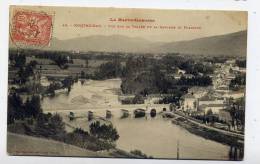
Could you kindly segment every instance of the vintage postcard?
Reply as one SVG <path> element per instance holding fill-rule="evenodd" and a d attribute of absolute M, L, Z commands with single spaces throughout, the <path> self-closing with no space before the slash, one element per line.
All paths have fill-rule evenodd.
<path fill-rule="evenodd" d="M 31 6 L 10 6 L 8 93 L 8 116 L 7 151 L 9 155 L 66 156 L 87 157 L 165 159 L 241 160 L 244 156 L 245 106 L 246 64 L 247 48 L 247 12 L 243 11 L 178 10 L 104 8 Z"/>

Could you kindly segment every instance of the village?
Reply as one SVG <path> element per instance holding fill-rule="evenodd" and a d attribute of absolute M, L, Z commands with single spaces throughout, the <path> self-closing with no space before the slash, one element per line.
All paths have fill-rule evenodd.
<path fill-rule="evenodd" d="M 170 104 L 171 111 L 177 111 L 183 113 L 183 114 L 196 119 L 201 120 L 206 124 L 214 122 L 212 125 L 227 130 L 243 133 L 243 119 L 238 119 L 244 117 L 245 79 L 238 79 L 238 77 L 245 77 L 245 68 L 237 66 L 235 59 L 230 59 L 225 61 L 225 63 L 217 63 L 205 62 L 202 64 L 207 65 L 214 66 L 214 72 L 208 75 L 212 80 L 212 85 L 202 86 L 190 86 L 178 100 L 173 103 L 166 102 L 166 104 Z M 48 90 L 51 84 L 55 84 L 59 87 L 54 88 L 54 93 L 67 93 L 66 87 L 62 87 L 62 84 L 56 83 L 70 77 L 79 80 L 83 82 L 85 77 L 93 74 L 98 70 L 100 66 L 109 61 L 97 59 L 88 59 L 88 60 L 77 58 L 71 59 L 70 56 L 66 56 L 67 63 L 66 64 L 66 69 L 60 68 L 53 60 L 45 58 L 41 58 L 33 56 L 26 56 L 25 65 L 35 62 L 35 68 L 33 71 L 33 76 L 30 76 L 28 80 L 21 86 L 21 82 L 13 82 L 18 79 L 19 69 L 10 67 L 9 70 L 9 82 L 13 85 L 9 85 L 9 92 L 13 88 L 26 88 L 37 93 L 37 90 Z M 144 109 L 152 108 L 153 104 L 163 104 L 162 100 L 164 97 L 171 96 L 173 93 L 147 94 L 139 97 L 134 94 L 128 94 L 120 93 L 118 99 L 124 104 L 144 104 Z M 161 70 L 167 78 L 174 78 L 175 80 L 179 80 L 184 77 L 184 78 L 191 79 L 195 77 L 194 74 L 188 73 L 183 69 L 176 67 L 173 71 Z M 237 80 L 237 78 L 242 85 L 237 84 L 231 85 L 231 83 Z M 121 65 L 125 65 L 125 61 L 121 61 Z M 203 76 L 203 74 L 199 72 L 199 76 Z M 25 101 L 28 95 L 27 96 L 23 96 Z M 8 66 L 12 66 L 11 62 Z M 146 69 L 141 71 L 146 72 Z M 137 101 L 133 103 L 132 100 Z"/>
<path fill-rule="evenodd" d="M 239 117 L 243 118 L 245 110 L 244 102 L 245 96 L 245 86 L 240 86 L 235 90 L 230 89 L 230 85 L 231 81 L 235 79 L 237 74 L 245 75 L 245 68 L 238 67 L 235 63 L 235 60 L 229 60 L 224 64 L 216 64 L 216 68 L 212 77 L 212 81 L 213 85 L 208 87 L 192 87 L 189 89 L 187 94 L 182 97 L 181 108 L 177 109 L 190 116 L 197 118 L 207 115 L 209 116 L 205 122 L 206 124 L 215 119 L 220 124 L 215 124 L 215 126 L 229 130 L 238 132 L 243 133 L 244 129 L 243 120 L 241 118 L 239 124 L 236 118 Z M 237 115 L 235 116 L 231 111 L 234 106 L 233 102 L 242 102 L 239 104 L 237 104 Z"/>
<path fill-rule="evenodd" d="M 85 54 L 80 56 L 80 52 L 73 52 L 61 55 L 55 59 L 51 56 L 42 55 L 38 52 L 33 55 L 29 55 L 25 56 L 15 51 L 9 62 L 9 95 L 18 95 L 21 99 L 22 103 L 26 104 L 32 100 L 37 94 L 40 98 L 40 105 L 44 112 L 54 114 L 58 112 L 63 118 L 67 128 L 83 128 L 84 126 L 75 125 L 75 120 L 85 118 L 90 123 L 94 120 L 98 120 L 102 122 L 111 120 L 114 116 L 122 119 L 133 118 L 144 118 L 148 119 L 162 116 L 164 118 L 172 120 L 172 123 L 182 127 L 195 134 L 204 137 L 229 145 L 237 145 L 244 140 L 245 86 L 245 64 L 243 60 L 238 60 L 231 57 L 219 62 L 215 62 L 210 59 L 203 61 L 201 59 L 185 60 L 181 55 L 171 56 L 161 56 L 153 55 L 149 56 L 131 57 L 131 54 L 119 54 L 119 57 L 109 54 L 104 58 L 98 57 L 105 54 L 92 52 L 95 56 L 91 58 L 85 58 Z M 69 105 L 55 106 L 54 102 L 48 103 L 60 95 L 69 96 Z M 85 88 L 89 86 L 89 88 L 77 96 L 73 96 L 76 88 Z M 219 137 L 208 132 L 206 132 L 212 130 L 217 133 Z M 102 90 L 99 90 L 106 85 L 113 87 Z M 233 141 L 223 139 L 229 136 Z M 232 148 L 233 153 L 238 150 Z M 94 83 L 94 88 L 90 87 Z M 243 151 L 240 147 L 238 151 Z"/>

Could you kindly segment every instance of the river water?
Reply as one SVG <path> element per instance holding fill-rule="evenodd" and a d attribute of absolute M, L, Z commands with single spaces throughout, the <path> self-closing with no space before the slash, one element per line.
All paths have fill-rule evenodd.
<path fill-rule="evenodd" d="M 63 117 L 64 121 L 74 127 L 80 127 L 88 131 L 88 122 L 86 117 L 89 110 L 93 111 L 95 115 L 104 117 L 107 109 L 112 111 L 113 116 L 110 120 L 116 128 L 120 136 L 119 140 L 117 142 L 117 147 L 124 150 L 129 151 L 138 149 L 144 153 L 155 158 L 177 158 L 177 148 L 181 159 L 204 159 L 229 160 L 229 146 L 210 140 L 205 139 L 199 136 L 193 134 L 175 124 L 172 124 L 170 120 L 165 119 L 158 115 L 154 118 L 149 117 L 136 119 L 131 116 L 129 118 L 121 119 L 120 117 L 122 113 L 120 109 L 127 109 L 131 111 L 137 108 L 141 108 L 146 109 L 155 108 L 157 112 L 161 111 L 164 107 L 169 107 L 166 105 L 147 104 L 143 105 L 122 105 L 118 100 L 118 93 L 120 89 L 121 79 L 109 79 L 111 80 L 97 81 L 89 80 L 83 85 L 79 82 L 74 84 L 70 93 L 68 94 L 59 94 L 52 98 L 45 97 L 42 102 L 42 107 L 44 112 L 57 112 Z M 80 118 L 73 122 L 69 122 L 67 115 L 71 110 Z"/>

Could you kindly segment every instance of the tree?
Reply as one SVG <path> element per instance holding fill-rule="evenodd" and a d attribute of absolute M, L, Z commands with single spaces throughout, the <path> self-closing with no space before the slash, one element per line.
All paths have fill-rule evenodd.
<path fill-rule="evenodd" d="M 136 94 L 132 101 L 133 104 L 143 104 L 144 103 L 144 99 L 142 95 L 138 94 L 137 96 Z"/>
<path fill-rule="evenodd" d="M 211 116 L 213 113 L 212 109 L 209 109 L 206 114 L 207 116 Z"/>
<path fill-rule="evenodd" d="M 50 118 L 49 123 L 49 127 L 48 127 L 51 134 L 53 138 L 62 139 L 65 134 L 65 125 L 63 121 L 61 116 L 57 114 L 55 114 Z"/>
<path fill-rule="evenodd" d="M 66 134 L 65 129 L 65 125 L 63 121 L 62 120 L 61 116 L 57 115 L 59 114 L 53 114 L 55 115 L 40 113 L 36 119 L 36 123 L 35 130 L 36 134 L 42 136 L 46 137 L 50 137 L 57 140 L 63 140 Z"/>
<path fill-rule="evenodd" d="M 73 81 L 74 82 L 72 77 L 70 76 L 68 77 L 66 77 L 62 82 L 63 88 L 68 88 L 68 94 L 71 90 L 71 86 L 73 85 Z"/>
<path fill-rule="evenodd" d="M 246 99 L 242 98 L 235 101 L 235 100 L 229 102 L 231 106 L 231 108 L 229 110 L 232 120 L 232 126 L 234 127 L 238 127 L 236 126 L 241 125 L 242 130 L 244 130 L 245 120 L 245 100 Z"/>
<path fill-rule="evenodd" d="M 96 73 L 96 78 L 99 79 L 113 78 L 120 77 L 122 74 L 122 67 L 119 61 L 120 60 L 115 60 L 113 61 L 101 64 L 98 71 Z"/>
<path fill-rule="evenodd" d="M 133 150 L 131 151 L 130 152 L 130 153 L 138 156 L 142 158 L 148 158 L 148 156 L 141 151 L 139 150 Z M 149 158 L 151 158 L 150 156 Z"/>
<path fill-rule="evenodd" d="M 56 64 L 62 69 L 67 69 L 68 67 L 67 63 L 69 63 L 69 61 L 66 55 L 58 54 L 60 53 L 54 53 L 56 54 L 52 54 L 54 55 L 54 59 L 53 59 Z"/>
<path fill-rule="evenodd" d="M 35 95 L 33 95 L 30 101 L 28 98 L 25 104 L 25 113 L 27 117 L 32 117 L 36 118 L 40 113 L 42 113 L 41 105 L 40 102 L 40 98 L 37 94 L 37 96 Z"/>
<path fill-rule="evenodd" d="M 15 61 L 15 67 L 23 67 L 25 65 L 26 61 L 26 59 L 25 55 L 21 54 L 17 54 L 19 55 L 15 55 L 14 59 Z"/>
<path fill-rule="evenodd" d="M 19 82 L 21 84 L 25 83 L 26 82 L 28 77 L 25 72 L 25 69 L 23 67 L 19 67 L 19 69 L 17 73 L 19 78 L 20 79 L 16 79 L 18 83 Z"/>
<path fill-rule="evenodd" d="M 240 74 L 242 75 L 236 75 L 235 79 L 232 79 L 230 82 L 230 86 L 229 84 L 230 89 L 235 90 L 239 90 L 239 89 L 242 84 L 243 87 L 246 83 L 246 75 L 244 74 Z"/>
<path fill-rule="evenodd" d="M 82 70 L 80 74 L 80 78 L 85 78 L 85 72 Z"/>
<path fill-rule="evenodd" d="M 246 60 L 236 60 L 236 65 L 239 67 L 246 68 Z"/>
<path fill-rule="evenodd" d="M 110 125 L 103 124 L 101 125 L 99 121 L 97 121 L 95 122 L 90 125 L 90 134 L 100 139 L 103 139 L 109 141 L 116 141 L 119 137 L 117 130 L 111 125 L 113 124 L 108 124 Z"/>
<path fill-rule="evenodd" d="M 15 121 L 13 120 L 19 119 L 23 119 L 25 117 L 23 103 L 21 97 L 17 94 L 15 93 L 8 96 L 8 124 L 12 123 Z"/>

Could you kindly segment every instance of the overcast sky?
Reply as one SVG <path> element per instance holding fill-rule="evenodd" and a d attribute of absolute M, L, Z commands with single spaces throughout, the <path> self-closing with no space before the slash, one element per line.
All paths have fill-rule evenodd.
<path fill-rule="evenodd" d="M 217 11 L 177 10 L 131 9 L 105 8 L 101 8 L 57 7 L 25 7 L 15 6 L 19 9 L 25 9 L 35 11 L 43 11 L 54 16 L 53 23 L 53 37 L 63 40 L 72 38 L 89 36 L 94 35 L 123 35 L 131 37 L 141 37 L 148 40 L 155 41 L 170 41 L 189 40 L 209 36 L 220 35 L 239 31 L 247 29 L 247 12 L 239 11 Z M 152 29 L 114 29 L 108 28 L 108 25 L 146 25 L 155 26 L 159 25 L 166 26 L 189 26 L 202 27 L 198 30 L 194 30 Z M 155 22 L 146 23 L 134 22 L 123 23 L 119 22 L 110 22 L 109 18 L 134 18 L 153 19 Z M 102 28 L 81 28 L 73 27 L 74 24 L 98 24 L 102 25 Z M 10 11 L 12 17 L 14 7 L 12 7 Z M 63 27 L 63 24 L 68 24 L 70 27 Z"/>

